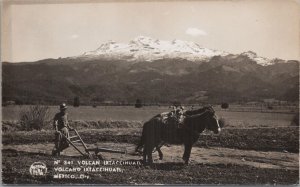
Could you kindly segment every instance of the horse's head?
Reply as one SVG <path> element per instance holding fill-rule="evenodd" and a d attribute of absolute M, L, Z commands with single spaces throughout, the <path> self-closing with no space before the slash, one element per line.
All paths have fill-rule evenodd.
<path fill-rule="evenodd" d="M 214 132 L 214 133 L 218 134 L 221 130 L 218 118 L 216 114 L 215 115 L 215 111 L 211 106 L 207 106 L 200 109 L 186 112 L 185 115 L 184 123 L 187 128 L 191 128 L 199 132 L 199 133 L 203 132 L 204 129 L 207 129 Z"/>
<path fill-rule="evenodd" d="M 208 107 L 206 110 L 207 117 L 206 120 L 207 120 L 205 124 L 206 124 L 206 129 L 207 129 L 214 132 L 216 134 L 220 133 L 221 129 L 219 122 L 219 120 L 216 114 L 215 113 L 214 109 L 212 107 Z"/>

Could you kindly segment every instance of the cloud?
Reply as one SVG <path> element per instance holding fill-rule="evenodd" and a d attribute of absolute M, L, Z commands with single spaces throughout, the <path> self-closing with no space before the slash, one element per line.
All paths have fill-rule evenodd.
<path fill-rule="evenodd" d="M 79 36 L 80 35 L 74 34 L 69 37 L 72 39 L 77 39 Z"/>
<path fill-rule="evenodd" d="M 204 31 L 200 29 L 196 28 L 189 28 L 184 32 L 187 34 L 193 36 L 204 36 L 208 34 Z"/>

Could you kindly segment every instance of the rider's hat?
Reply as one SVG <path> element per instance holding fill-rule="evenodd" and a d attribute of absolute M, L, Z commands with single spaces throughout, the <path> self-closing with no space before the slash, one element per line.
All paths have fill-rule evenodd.
<path fill-rule="evenodd" d="M 67 109 L 67 105 L 64 103 L 63 102 L 60 106 L 60 110 L 64 110 Z"/>

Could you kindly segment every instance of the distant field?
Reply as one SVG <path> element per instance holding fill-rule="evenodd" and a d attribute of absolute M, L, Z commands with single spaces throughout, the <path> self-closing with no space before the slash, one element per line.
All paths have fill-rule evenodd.
<path fill-rule="evenodd" d="M 138 121 L 142 121 L 150 119 L 153 116 L 159 113 L 171 110 L 167 107 L 145 107 L 137 109 L 137 108 L 130 106 L 99 106 L 95 108 L 89 106 L 85 106 L 75 107 L 69 106 L 68 109 L 69 119 L 74 120 L 94 121 L 103 120 L 119 120 Z M 3 120 L 18 120 L 19 116 L 19 112 L 24 108 L 29 106 L 8 106 L 2 108 Z M 59 112 L 59 108 L 55 106 L 50 106 L 50 116 L 54 116 L 55 113 Z"/>
<path fill-rule="evenodd" d="M 225 111 L 220 109 L 219 107 L 215 107 L 216 113 L 218 116 L 223 118 L 226 120 L 228 127 L 272 127 L 289 126 L 293 117 L 295 114 L 290 112 L 295 109 L 289 108 L 283 108 L 266 111 L 261 112 L 259 107 L 241 107 L 233 106 L 229 110 Z M 151 107 L 145 107 L 137 109 L 131 106 L 99 106 L 95 108 L 88 106 L 81 106 L 77 108 L 70 106 L 68 110 L 70 120 L 91 121 L 105 121 L 103 120 L 122 121 L 124 120 L 129 121 L 139 121 L 144 122 L 148 120 L 155 115 L 162 112 L 169 111 L 171 110 L 167 107 L 159 107 L 155 106 Z M 2 108 L 2 120 L 7 121 L 14 121 L 19 119 L 19 111 L 29 106 L 7 106 Z M 50 116 L 52 117 L 58 111 L 58 107 L 54 106 L 50 106 Z"/>

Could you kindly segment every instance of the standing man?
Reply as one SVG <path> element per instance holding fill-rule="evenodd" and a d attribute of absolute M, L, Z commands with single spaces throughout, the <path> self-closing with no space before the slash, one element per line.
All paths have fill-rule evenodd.
<path fill-rule="evenodd" d="M 69 144 L 66 138 L 69 138 L 69 130 L 73 130 L 74 129 L 70 127 L 69 124 L 67 117 L 67 112 L 66 114 L 67 107 L 65 103 L 62 103 L 60 106 L 60 112 L 55 115 L 53 122 L 53 126 L 55 130 L 55 148 L 52 152 L 52 155 L 60 155 L 60 152 L 69 147 Z M 61 135 L 63 134 L 64 136 Z"/>

